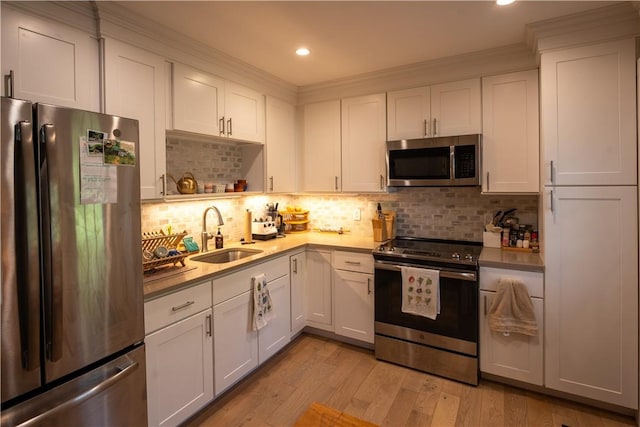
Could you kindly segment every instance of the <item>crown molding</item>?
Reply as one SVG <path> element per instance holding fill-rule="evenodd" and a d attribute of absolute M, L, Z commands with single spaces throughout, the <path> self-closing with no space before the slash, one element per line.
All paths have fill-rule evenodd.
<path fill-rule="evenodd" d="M 88 1 L 5 1 L 1 1 L 3 7 L 7 5 L 17 10 L 58 22 L 82 31 L 88 33 L 97 37 L 97 28 L 96 17 L 92 3 Z"/>
<path fill-rule="evenodd" d="M 171 61 L 181 62 L 231 81 L 250 87 L 267 95 L 271 95 L 292 103 L 296 102 L 297 87 L 266 72 L 164 26 L 152 23 L 142 15 L 136 14 L 105 1 L 96 1 L 96 6 L 99 17 L 101 37 L 110 37 L 155 53 Z"/>
<path fill-rule="evenodd" d="M 327 100 L 409 88 L 480 77 L 496 74 L 530 69 L 538 66 L 536 55 L 524 44 L 515 44 L 496 48 L 432 60 L 383 70 L 318 84 L 310 85 L 298 88 L 298 105 Z"/>
<path fill-rule="evenodd" d="M 640 35 L 640 2 L 633 2 L 627 1 L 596 9 L 567 16 L 541 21 L 527 25 L 526 32 L 526 42 L 533 51 L 540 53 L 547 51 L 563 48 L 594 43 L 616 39 L 634 37 Z"/>

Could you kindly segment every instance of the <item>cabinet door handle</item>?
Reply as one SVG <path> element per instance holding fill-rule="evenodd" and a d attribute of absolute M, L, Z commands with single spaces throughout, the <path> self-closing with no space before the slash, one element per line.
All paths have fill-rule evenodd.
<path fill-rule="evenodd" d="M 553 185 L 555 182 L 554 163 L 553 160 L 551 160 L 550 163 L 550 176 L 551 184 Z"/>
<path fill-rule="evenodd" d="M 490 191 L 490 174 L 488 170 L 486 174 L 487 178 L 487 186 L 486 184 L 487 191 Z"/>
<path fill-rule="evenodd" d="M 297 264 L 297 259 L 293 259 L 293 273 L 296 274 L 298 273 Z"/>
<path fill-rule="evenodd" d="M 553 190 L 551 190 L 550 193 L 550 209 L 553 214 L 554 211 L 554 203 Z"/>
<path fill-rule="evenodd" d="M 338 176 L 335 176 L 335 189 L 338 190 Z"/>
<path fill-rule="evenodd" d="M 172 307 L 172 311 L 175 312 L 186 308 L 196 303 L 194 302 L 196 301 L 188 301 L 178 306 L 176 306 Z"/>
<path fill-rule="evenodd" d="M 230 118 L 227 120 L 228 136 L 230 136 L 232 135 L 232 118 Z"/>
<path fill-rule="evenodd" d="M 384 190 L 384 177 L 381 173 L 380 178 L 380 190 Z"/>
<path fill-rule="evenodd" d="M 429 134 L 429 127 L 430 123 L 426 118 L 424 121 L 424 136 L 428 136 Z"/>
<path fill-rule="evenodd" d="M 224 135 L 225 133 L 225 118 L 223 115 L 219 120 L 219 133 L 220 135 Z"/>
<path fill-rule="evenodd" d="M 14 96 L 14 72 L 13 70 L 9 70 L 9 74 L 8 74 L 4 76 L 5 88 L 5 96 L 11 98 L 15 97 Z"/>
<path fill-rule="evenodd" d="M 165 176 L 163 173 L 160 177 L 162 189 L 160 193 L 162 196 L 166 195 L 165 190 L 166 192 L 166 185 Z"/>
<path fill-rule="evenodd" d="M 433 120 L 433 136 L 436 136 L 437 134 L 437 120 L 435 117 Z"/>
<path fill-rule="evenodd" d="M 370 295 L 372 293 L 371 288 L 371 279 L 369 278 L 367 278 L 367 287 L 368 295 Z"/>
<path fill-rule="evenodd" d="M 210 337 L 212 336 L 212 317 L 211 315 L 207 315 L 206 318 L 206 335 Z"/>
<path fill-rule="evenodd" d="M 274 177 L 272 176 L 268 179 L 270 179 L 270 191 L 273 191 L 274 189 Z"/>

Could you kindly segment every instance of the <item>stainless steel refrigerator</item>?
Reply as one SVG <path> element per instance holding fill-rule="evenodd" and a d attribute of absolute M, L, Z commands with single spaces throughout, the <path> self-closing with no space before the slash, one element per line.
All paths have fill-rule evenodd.
<path fill-rule="evenodd" d="M 55 426 L 143 426 L 147 425 L 141 245 L 138 124 L 135 120 L 2 97 L 0 138 L 1 260 L 1 398 L 0 423 L 3 427 L 21 424 Z"/>

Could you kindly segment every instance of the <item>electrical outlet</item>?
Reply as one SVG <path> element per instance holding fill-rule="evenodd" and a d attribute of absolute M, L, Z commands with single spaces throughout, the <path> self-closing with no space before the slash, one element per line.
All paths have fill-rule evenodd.
<path fill-rule="evenodd" d="M 359 221 L 361 220 L 361 212 L 359 208 L 356 208 L 354 211 L 354 220 Z"/>

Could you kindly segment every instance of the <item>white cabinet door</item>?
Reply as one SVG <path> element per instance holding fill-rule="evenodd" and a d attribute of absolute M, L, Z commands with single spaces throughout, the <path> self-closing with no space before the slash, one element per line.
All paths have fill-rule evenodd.
<path fill-rule="evenodd" d="M 290 257 L 291 299 L 291 332 L 293 336 L 304 328 L 306 323 L 305 310 L 305 293 L 306 271 L 306 252 L 300 252 Z"/>
<path fill-rule="evenodd" d="M 335 327 L 336 334 L 352 338 L 369 343 L 374 343 L 374 288 L 373 275 L 335 269 L 334 274 Z"/>
<path fill-rule="evenodd" d="M 435 85 L 431 86 L 431 136 L 445 136 L 482 133 L 481 106 L 481 88 L 480 79 L 472 79 L 459 81 Z"/>
<path fill-rule="evenodd" d="M 106 113 L 139 120 L 139 153 L 141 192 L 141 199 L 151 199 L 164 197 L 164 176 L 166 168 L 165 113 L 165 62 L 163 58 L 144 50 L 110 39 L 105 39 L 105 91 Z"/>
<path fill-rule="evenodd" d="M 305 105 L 303 116 L 303 162 L 302 169 L 303 191 L 339 192 L 341 187 L 341 148 L 341 125 L 340 100 Z"/>
<path fill-rule="evenodd" d="M 385 164 L 386 150 L 386 98 L 384 93 L 343 99 L 341 111 L 342 117 L 341 128 L 342 146 L 341 150 L 342 176 L 342 191 L 360 191 L 377 192 L 384 191 L 386 187 L 386 168 Z"/>
<path fill-rule="evenodd" d="M 305 308 L 307 324 L 325 330 L 333 331 L 332 302 L 332 271 L 331 252 L 309 250 L 306 254 Z"/>
<path fill-rule="evenodd" d="M 539 143 L 538 70 L 525 71 L 482 78 L 482 94 L 483 116 L 482 135 L 482 157 L 484 177 L 482 188 L 483 193 L 539 193 Z"/>
<path fill-rule="evenodd" d="M 634 38 L 590 46 L 544 53 L 541 59 L 541 85 L 543 169 L 545 184 L 560 185 L 635 185 L 637 181 L 636 99 L 635 46 Z"/>
<path fill-rule="evenodd" d="M 211 308 L 151 334 L 145 338 L 146 348 L 147 397 L 149 426 L 176 426 L 191 416 L 199 409 L 213 399 L 213 345 L 211 331 Z"/>
<path fill-rule="evenodd" d="M 296 174 L 295 135 L 295 107 L 278 99 L 268 96 L 266 100 L 266 125 L 267 191 L 271 193 L 284 192 L 294 192 L 296 188 L 295 183 Z"/>
<path fill-rule="evenodd" d="M 496 292 L 480 291 L 480 371 L 536 385 L 543 385 L 543 335 L 544 331 L 543 318 L 543 298 L 531 298 L 538 327 L 538 334 L 534 336 L 513 333 L 506 336 L 502 333 L 493 331 L 489 328 L 488 317 L 488 309 L 491 305 Z"/>
<path fill-rule="evenodd" d="M 423 138 L 431 136 L 431 118 L 430 87 L 420 87 L 390 92 L 387 93 L 387 139 L 391 141 L 395 140 Z"/>
<path fill-rule="evenodd" d="M 257 332 L 252 330 L 252 318 L 253 296 L 252 291 L 247 291 L 239 295 L 219 304 L 214 305 L 213 309 L 214 317 L 214 355 L 215 377 L 215 392 L 217 396 L 251 371 L 258 365 L 258 345 Z"/>
<path fill-rule="evenodd" d="M 240 85 L 227 81 L 225 83 L 225 104 L 226 136 L 236 139 L 261 143 L 265 143 L 265 103 L 263 95 L 255 91 Z"/>
<path fill-rule="evenodd" d="M 179 130 L 211 135 L 221 135 L 223 131 L 224 101 L 224 80 L 220 78 L 179 63 L 173 63 L 173 126 L 175 130 Z"/>
<path fill-rule="evenodd" d="M 56 22 L 43 19 L 17 11 L 10 7 L 2 6 L 2 30 L 1 45 L 2 55 L 2 75 L 6 76 L 13 70 L 13 97 L 28 100 L 93 111 L 100 111 L 99 92 L 99 45 L 94 36 Z M 6 86 L 3 95 L 8 94 Z"/>
<path fill-rule="evenodd" d="M 271 319 L 268 324 L 258 331 L 258 346 L 259 364 L 263 363 L 290 342 L 291 337 L 290 281 L 289 275 L 286 275 L 267 283 L 275 314 L 275 318 Z"/>
<path fill-rule="evenodd" d="M 567 187 L 546 189 L 543 200 L 545 237 L 545 385 L 550 388 L 634 409 L 638 408 L 638 231 L 637 187 Z"/>

